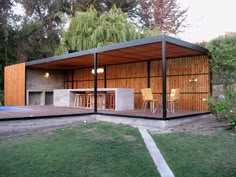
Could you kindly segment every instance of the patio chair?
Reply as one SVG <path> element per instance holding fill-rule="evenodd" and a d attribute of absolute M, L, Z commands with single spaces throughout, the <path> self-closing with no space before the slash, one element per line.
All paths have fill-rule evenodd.
<path fill-rule="evenodd" d="M 145 89 L 141 89 L 143 101 L 142 109 L 144 112 L 147 106 L 147 103 L 150 103 L 150 109 L 153 114 L 155 111 L 155 103 L 158 103 L 159 101 L 160 100 L 155 100 L 153 97 L 152 91 L 151 88 L 143 88 Z"/>
<path fill-rule="evenodd" d="M 170 102 L 170 112 L 174 113 L 175 111 L 175 102 L 179 101 L 180 99 L 180 88 L 174 88 L 176 89 L 171 89 L 171 91 L 169 99 L 167 100 L 169 104 Z"/>

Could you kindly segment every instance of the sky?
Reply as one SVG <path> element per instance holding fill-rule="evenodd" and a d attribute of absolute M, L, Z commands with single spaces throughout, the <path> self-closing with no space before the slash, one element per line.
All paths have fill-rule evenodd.
<path fill-rule="evenodd" d="M 185 29 L 184 33 L 177 35 L 182 39 L 186 41 L 193 42 L 209 41 L 221 35 L 223 35 L 227 32 L 236 32 L 236 0 L 226 0 L 222 1 L 218 0 L 214 1 L 215 0 L 178 0 L 182 7 L 189 7 L 187 14 L 188 15 L 187 20 L 189 27 Z"/>
<path fill-rule="evenodd" d="M 185 28 L 184 32 L 178 35 L 178 39 L 179 38 L 186 41 L 196 43 L 194 42 L 209 41 L 217 37 L 226 33 L 224 32 L 236 32 L 236 0 L 226 0 L 222 1 L 218 0 L 177 0 L 183 8 L 189 8 L 187 14 L 188 16 L 186 21 L 189 26 Z M 18 7 L 16 7 L 16 12 L 22 13 L 22 10 Z"/>

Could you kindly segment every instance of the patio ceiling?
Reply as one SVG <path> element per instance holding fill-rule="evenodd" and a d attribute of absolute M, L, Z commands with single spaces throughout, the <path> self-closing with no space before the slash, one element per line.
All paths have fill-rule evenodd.
<path fill-rule="evenodd" d="M 54 57 L 37 60 L 25 63 L 28 68 L 49 69 L 58 69 L 67 70 L 83 68 L 93 67 L 94 58 L 94 54 L 97 53 L 98 65 L 99 66 L 116 64 L 136 62 L 143 61 L 151 60 L 162 59 L 162 41 L 166 41 L 166 58 L 168 59 L 188 56 L 207 55 L 208 51 L 204 48 L 198 46 L 175 38 L 164 35 L 148 38 L 142 39 L 125 42 L 102 47 L 79 52 L 72 53 Z"/>

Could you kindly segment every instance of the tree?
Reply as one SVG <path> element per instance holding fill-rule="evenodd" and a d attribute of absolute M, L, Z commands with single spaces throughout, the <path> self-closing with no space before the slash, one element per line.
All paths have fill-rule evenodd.
<path fill-rule="evenodd" d="M 55 49 L 58 48 L 63 31 L 60 25 L 64 22 L 62 18 L 65 14 L 74 16 L 77 11 L 83 12 L 88 10 L 89 7 L 92 6 L 97 10 L 97 14 L 102 15 L 103 13 L 107 13 L 112 6 L 113 3 L 118 5 L 120 7 L 126 12 L 130 12 L 132 15 L 131 11 L 136 5 L 136 0 L 100 0 L 102 1 L 94 0 L 41 0 L 37 1 L 27 0 L 17 0 L 21 4 L 25 10 L 25 14 L 23 22 L 18 34 L 17 51 L 18 57 L 22 61 L 27 61 L 51 56 L 55 53 Z"/>
<path fill-rule="evenodd" d="M 224 99 L 217 99 L 213 97 L 209 98 L 208 103 L 213 114 L 215 114 L 216 118 L 221 121 L 225 119 L 231 118 L 235 113 L 232 113 L 231 109 L 232 110 L 236 111 L 236 93 L 235 89 L 236 85 L 236 35 L 231 35 L 233 36 L 222 36 L 215 39 L 209 42 L 206 46 L 209 50 L 211 55 L 210 56 L 210 68 L 213 74 L 213 78 L 215 78 L 215 80 L 220 80 L 221 83 L 223 83 L 224 93 Z"/>
<path fill-rule="evenodd" d="M 172 34 L 176 35 L 181 32 L 186 25 L 185 23 L 187 15 L 186 14 L 188 10 L 189 9 L 181 9 L 180 5 L 177 2 L 177 0 L 139 0 L 138 16 L 140 17 L 140 21 L 143 26 L 143 27 L 158 28 L 159 28 L 162 33 L 167 34 Z"/>
<path fill-rule="evenodd" d="M 137 31 L 137 29 L 129 23 L 127 19 L 127 15 L 125 14 L 119 9 L 114 6 L 108 13 L 103 14 L 99 17 L 97 10 L 92 7 L 86 12 L 77 12 L 71 21 L 68 31 L 64 35 L 62 40 L 61 45 L 57 53 L 58 54 L 64 53 L 65 51 L 72 50 L 84 50 L 114 43 L 132 40 L 154 35 L 160 33 L 159 31 L 155 30 L 152 31 L 148 30 L 142 33 Z"/>
<path fill-rule="evenodd" d="M 135 11 L 138 4 L 138 0 L 103 0 L 103 4 L 105 4 L 106 10 L 107 11 L 108 11 L 115 5 L 116 7 L 121 9 L 123 11 L 121 12 L 127 13 L 128 17 L 133 18 L 131 17 L 135 17 Z"/>
<path fill-rule="evenodd" d="M 16 59 L 15 43 L 15 39 L 16 29 L 13 28 L 13 26 L 11 26 L 11 22 L 15 21 L 16 16 L 14 16 L 12 8 L 14 5 L 15 1 L 13 0 L 0 0 L 0 5 L 1 3 L 0 10 L 0 90 L 3 89 L 3 80 L 4 70 L 4 66 L 14 63 Z"/>
<path fill-rule="evenodd" d="M 236 84 L 236 35 L 232 36 L 226 36 L 220 37 L 211 41 L 207 44 L 207 48 L 208 48 L 211 54 L 210 62 L 210 66 L 212 73 L 220 79 L 223 84 L 224 88 L 224 94 L 226 99 L 230 104 L 231 108 L 236 110 L 236 90 L 235 92 Z"/>
<path fill-rule="evenodd" d="M 61 23 L 63 22 L 60 15 L 62 13 L 69 13 L 67 7 L 64 7 L 64 5 L 70 6 L 62 0 L 61 1 L 55 0 L 47 1 L 49 0 L 41 0 L 37 1 L 27 0 L 20 0 L 20 2 L 24 8 L 26 13 L 23 21 L 22 26 L 19 30 L 18 38 L 19 38 L 17 45 L 17 53 L 19 57 L 22 61 L 26 61 L 48 57 L 53 55 L 55 50 L 58 46 L 60 42 L 61 31 Z"/>
<path fill-rule="evenodd" d="M 70 0 L 70 3 L 72 12 L 79 11 L 81 11 L 86 12 L 91 6 L 92 4 L 99 14 L 104 14 L 102 13 L 107 12 L 115 5 L 118 9 L 119 7 L 122 11 L 123 12 L 127 13 L 129 17 L 133 17 L 135 9 L 138 3 L 138 0 L 99 0 L 101 1 L 95 0 Z"/>
<path fill-rule="evenodd" d="M 232 36 L 230 36 L 220 37 L 211 41 L 207 44 L 207 48 L 208 48 L 211 54 L 210 62 L 210 66 L 212 71 L 213 72 L 220 75 L 222 77 L 221 79 L 223 84 L 225 88 L 228 88 L 233 86 L 233 84 L 236 84 L 236 35 Z"/>

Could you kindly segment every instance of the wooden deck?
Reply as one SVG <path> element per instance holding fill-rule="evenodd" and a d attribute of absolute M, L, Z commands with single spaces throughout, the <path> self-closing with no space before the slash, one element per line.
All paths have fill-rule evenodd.
<path fill-rule="evenodd" d="M 5 119 L 32 118 L 47 117 L 51 117 L 55 116 L 55 117 L 59 116 L 68 115 L 76 115 L 80 114 L 93 113 L 93 109 L 84 109 L 63 107 L 45 106 L 25 106 L 20 108 L 24 108 L 26 109 L 22 110 L 0 111 L 0 119 Z M 127 111 L 123 111 L 103 110 L 98 110 L 98 113 L 106 114 L 119 115 L 130 117 L 135 116 L 151 118 L 157 118 L 162 119 L 162 112 L 159 110 L 154 113 L 150 112 L 149 108 L 145 111 L 144 111 L 140 109 L 134 109 L 136 110 Z M 190 115 L 196 114 L 200 114 L 202 112 L 184 111 L 176 110 L 174 114 L 172 113 L 167 113 L 167 118 L 171 118 Z"/>
<path fill-rule="evenodd" d="M 22 106 L 19 108 L 26 108 L 23 110 L 16 110 L 4 111 L 0 111 L 0 119 L 15 118 L 32 118 L 39 117 L 56 116 L 76 114 L 89 113 L 93 112 L 92 111 L 92 110 L 85 109 L 71 108 L 63 107 L 45 106 Z"/>

